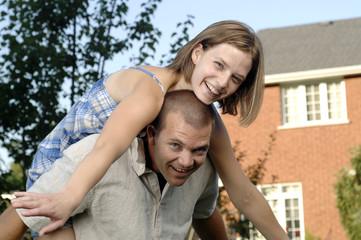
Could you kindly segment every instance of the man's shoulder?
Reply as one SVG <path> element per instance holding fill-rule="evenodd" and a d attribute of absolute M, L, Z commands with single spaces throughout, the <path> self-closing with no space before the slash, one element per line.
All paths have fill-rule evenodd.
<path fill-rule="evenodd" d="M 69 157 L 77 162 L 82 160 L 93 148 L 97 139 L 98 139 L 99 135 L 100 134 L 92 134 L 88 136 L 71 145 L 65 150 L 64 151 L 64 155 Z"/>
<path fill-rule="evenodd" d="M 211 181 L 218 177 L 215 168 L 212 163 L 210 159 L 208 157 L 204 160 L 206 161 L 200 166 L 198 170 L 191 175 L 189 180 L 194 181 L 213 182 Z"/>
<path fill-rule="evenodd" d="M 201 164 L 203 165 L 199 168 L 204 168 L 204 171 L 210 172 L 214 172 L 216 171 L 214 166 L 213 165 L 213 164 L 209 158 L 208 156 L 205 160 L 204 164 Z"/>

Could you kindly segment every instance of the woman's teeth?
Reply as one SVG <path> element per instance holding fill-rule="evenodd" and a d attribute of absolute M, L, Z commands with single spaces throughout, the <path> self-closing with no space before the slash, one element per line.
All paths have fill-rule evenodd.
<path fill-rule="evenodd" d="M 213 94 L 217 95 L 220 93 L 218 91 L 209 84 L 206 82 L 207 87 L 208 87 Z"/>

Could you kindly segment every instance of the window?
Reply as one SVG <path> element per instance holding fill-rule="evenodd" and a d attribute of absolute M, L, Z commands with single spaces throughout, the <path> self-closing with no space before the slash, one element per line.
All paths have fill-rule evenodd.
<path fill-rule="evenodd" d="M 299 85 L 286 85 L 282 86 L 282 101 L 283 123 L 284 126 L 300 126 L 309 125 L 328 124 L 346 122 L 347 118 L 344 81 L 337 81 L 333 80 L 333 81 L 311 83 Z"/>
<path fill-rule="evenodd" d="M 285 230 L 291 240 L 298 240 L 305 239 L 304 225 L 303 214 L 302 191 L 302 187 L 301 183 L 289 183 L 285 184 L 278 184 L 262 185 L 257 187 L 262 193 L 265 197 L 270 205 L 276 217 L 280 224 Z M 261 234 L 254 232 L 251 237 L 251 239 L 256 240 L 264 239 Z"/>

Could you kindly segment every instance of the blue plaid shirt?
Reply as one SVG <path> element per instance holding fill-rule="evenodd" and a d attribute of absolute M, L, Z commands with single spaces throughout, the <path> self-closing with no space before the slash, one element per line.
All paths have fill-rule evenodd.
<path fill-rule="evenodd" d="M 105 84 L 106 76 L 95 83 L 91 90 L 87 93 L 76 103 L 72 107 L 66 116 L 61 121 L 39 145 L 30 169 L 27 170 L 28 177 L 27 184 L 27 189 L 29 189 L 38 178 L 44 173 L 49 170 L 54 161 L 62 157 L 63 153 L 62 152 L 72 144 L 77 142 L 87 136 L 101 131 L 106 121 L 117 105 L 118 103 L 109 96 L 105 89 Z"/>

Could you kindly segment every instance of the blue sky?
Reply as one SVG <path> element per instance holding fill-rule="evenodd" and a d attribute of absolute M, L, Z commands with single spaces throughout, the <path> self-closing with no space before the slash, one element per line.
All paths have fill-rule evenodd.
<path fill-rule="evenodd" d="M 217 21 L 230 19 L 237 20 L 247 23 L 257 31 L 262 29 L 280 27 L 311 23 L 323 21 L 334 20 L 356 17 L 361 17 L 361 1 L 357 0 L 304 0 L 300 1 L 284 0 L 223 0 L 183 0 L 179 1 L 171 0 L 163 0 L 158 9 L 154 21 L 155 25 L 160 27 L 161 30 L 168 31 L 174 27 L 177 22 L 184 20 L 186 15 L 190 14 L 195 17 L 194 22 L 195 24 L 193 34 L 197 33 L 212 23 Z M 131 1 L 133 5 L 136 1 Z"/>
<path fill-rule="evenodd" d="M 191 38 L 213 22 L 230 19 L 243 22 L 249 25 L 256 31 L 266 29 L 275 28 L 321 22 L 334 20 L 338 20 L 361 17 L 361 0 L 304 0 L 300 1 L 282 0 L 217 0 L 163 0 L 156 12 L 153 22 L 164 34 L 157 49 L 160 54 L 167 53 L 169 48 L 170 35 L 174 30 L 178 22 L 182 22 L 186 19 L 187 13 L 194 16 L 193 22 L 194 26 L 189 32 Z M 127 63 L 124 63 L 125 58 L 117 57 L 107 63 L 106 71 L 110 72 L 114 72 Z M 130 11 L 134 18 L 135 11 L 133 10 L 139 8 L 139 4 L 144 1 L 129 0 Z M 0 149 L 0 157 L 9 162 L 6 151 Z"/>
<path fill-rule="evenodd" d="M 284 0 L 192 0 L 163 0 L 156 12 L 153 21 L 154 25 L 162 31 L 163 35 L 159 45 L 157 48 L 159 54 L 167 53 L 169 49 L 170 34 L 175 30 L 177 22 L 182 22 L 186 19 L 187 13 L 194 16 L 193 22 L 194 26 L 190 31 L 190 37 L 192 38 L 209 25 L 217 21 L 226 20 L 237 20 L 245 23 L 249 25 L 256 31 L 266 29 L 329 21 L 361 17 L 361 1 L 357 0 L 304 0 L 300 1 Z M 120 56 L 107 63 L 107 72 L 114 72 L 124 65 L 122 63 L 126 58 Z M 130 13 L 139 7 L 140 1 L 130 0 Z M 157 62 L 151 64 L 156 64 Z"/>

